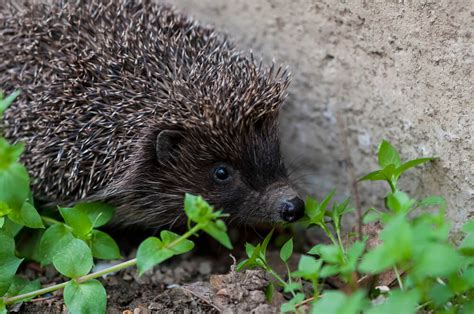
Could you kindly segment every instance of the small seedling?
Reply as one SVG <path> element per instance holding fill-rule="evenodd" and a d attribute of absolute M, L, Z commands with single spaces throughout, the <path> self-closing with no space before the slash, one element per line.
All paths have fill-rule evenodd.
<path fill-rule="evenodd" d="M 369 209 L 364 218 L 364 224 L 379 220 L 384 227 L 380 235 L 381 244 L 369 249 L 366 246 L 366 237 L 351 244 L 344 244 L 341 237 L 341 223 L 342 217 L 353 210 L 349 205 L 349 199 L 339 203 L 335 202 L 329 211 L 329 204 L 335 192 L 332 192 L 320 202 L 309 196 L 306 201 L 306 214 L 302 221 L 307 227 L 316 226 L 322 229 L 330 240 L 332 244 L 319 244 L 310 249 L 306 255 L 301 255 L 297 270 L 290 273 L 286 282 L 269 267 L 264 254 L 269 241 L 267 236 L 264 243 L 250 246 L 253 250 L 247 250 L 248 258 L 241 263 L 239 269 L 259 267 L 273 275 L 284 292 L 292 292 L 292 298 L 281 306 L 281 312 L 298 312 L 302 304 L 312 303 L 312 313 L 368 313 L 372 314 L 393 313 L 414 313 L 418 311 L 452 313 L 474 313 L 474 224 L 472 220 L 466 223 L 462 229 L 466 234 L 460 246 L 453 245 L 448 239 L 451 224 L 445 219 L 446 201 L 440 196 L 431 196 L 418 201 L 399 189 L 398 180 L 403 173 L 415 166 L 436 159 L 431 157 L 416 159 L 401 163 L 399 154 L 390 143 L 384 140 L 379 147 L 378 158 L 381 169 L 375 171 L 361 178 L 361 180 L 382 180 L 388 183 L 390 191 L 386 196 L 386 210 Z M 374 304 L 370 298 L 379 294 L 375 291 L 368 291 L 359 284 L 361 278 L 385 272 L 392 269 L 397 276 L 398 288 L 389 291 L 380 304 Z M 347 293 L 339 291 L 323 290 L 324 280 L 334 275 L 347 286 L 342 289 Z M 296 280 L 310 281 L 314 294 L 308 298 L 303 293 L 302 285 Z M 289 244 L 284 244 L 280 253 L 285 264 L 290 256 Z M 429 211 L 413 212 L 414 209 L 423 209 L 429 207 L 438 207 L 436 212 Z"/>

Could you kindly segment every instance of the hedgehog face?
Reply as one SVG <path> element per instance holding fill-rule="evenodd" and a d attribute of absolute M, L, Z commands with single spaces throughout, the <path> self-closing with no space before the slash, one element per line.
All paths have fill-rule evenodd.
<path fill-rule="evenodd" d="M 272 222 L 292 222 L 302 217 L 304 213 L 304 204 L 290 184 L 288 178 L 286 169 L 280 155 L 279 142 L 273 130 L 254 129 L 242 131 L 240 130 L 228 130 L 217 134 L 203 131 L 195 132 L 163 131 L 157 136 L 156 149 L 156 156 L 162 166 L 160 172 L 168 179 L 173 177 L 173 182 L 168 182 L 166 188 L 180 189 L 171 191 L 167 194 L 182 194 L 186 192 L 201 195 L 217 209 L 221 209 L 230 214 L 230 220 L 243 223 Z"/>

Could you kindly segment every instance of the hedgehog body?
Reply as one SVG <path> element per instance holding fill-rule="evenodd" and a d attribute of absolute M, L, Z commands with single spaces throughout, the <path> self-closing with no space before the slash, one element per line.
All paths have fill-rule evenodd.
<path fill-rule="evenodd" d="M 154 227 L 183 222 L 182 201 L 185 192 L 200 194 L 216 207 L 225 209 L 238 221 L 291 221 L 301 216 L 303 205 L 288 181 L 286 170 L 280 155 L 278 133 L 278 113 L 286 92 L 288 77 L 275 67 L 264 68 L 249 57 L 235 49 L 224 36 L 167 7 L 142 1 L 79 0 L 29 6 L 22 10 L 0 8 L 0 88 L 8 92 L 19 88 L 23 93 L 6 112 L 3 131 L 9 140 L 25 142 L 26 150 L 23 159 L 33 179 L 32 188 L 36 198 L 46 203 L 67 205 L 82 200 L 105 200 L 118 207 L 116 222 L 123 225 L 132 224 Z"/>

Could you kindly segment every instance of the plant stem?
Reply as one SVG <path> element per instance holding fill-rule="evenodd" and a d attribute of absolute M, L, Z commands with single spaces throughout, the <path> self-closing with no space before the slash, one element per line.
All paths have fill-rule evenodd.
<path fill-rule="evenodd" d="M 288 263 L 285 262 L 286 270 L 287 268 L 288 280 L 288 284 L 292 285 L 290 284 L 292 284 L 291 273 Z"/>
<path fill-rule="evenodd" d="M 402 281 L 400 275 L 396 266 L 393 267 L 395 268 L 393 268 L 396 275 L 397 281 L 399 285 L 400 289 L 401 290 L 403 291 L 404 290 Z"/>
<path fill-rule="evenodd" d="M 203 226 L 203 224 L 199 223 L 198 223 L 181 236 L 175 240 L 170 243 L 169 244 L 166 248 L 170 248 L 173 247 L 181 242 L 186 239 L 198 232 Z"/>
<path fill-rule="evenodd" d="M 280 282 L 283 286 L 284 287 L 288 285 L 274 270 L 267 265 L 266 269 L 276 280 Z M 290 292 L 293 296 L 293 298 L 296 294 L 291 290 Z"/>
<path fill-rule="evenodd" d="M 310 281 L 312 281 L 313 289 L 314 290 L 313 293 L 313 297 L 316 301 L 317 300 L 319 296 L 318 279 L 316 278 L 314 278 Z"/>
<path fill-rule="evenodd" d="M 336 233 L 340 249 L 342 251 L 342 255 L 345 262 L 347 261 L 346 258 L 346 254 L 343 243 L 342 242 L 341 236 L 340 234 L 340 230 L 339 232 L 337 228 L 336 229 Z"/>
<path fill-rule="evenodd" d="M 73 280 L 70 280 L 65 282 L 48 287 L 47 287 L 27 293 L 18 295 L 13 297 L 5 298 L 4 302 L 6 305 L 14 303 L 21 300 L 34 297 L 58 290 L 64 288 L 67 284 Z M 93 279 L 97 278 L 109 273 L 115 272 L 128 267 L 136 265 L 136 258 L 124 262 L 116 265 L 115 265 L 97 272 L 93 273 L 83 276 L 77 278 L 76 280 L 79 284 L 87 281 Z"/>
<path fill-rule="evenodd" d="M 40 216 L 43 221 L 47 224 L 51 225 L 58 224 L 65 224 L 55 219 L 48 217 L 44 216 Z"/>
<path fill-rule="evenodd" d="M 334 237 L 332 233 L 326 225 L 325 223 L 318 224 L 321 226 L 321 227 L 325 232 L 331 241 L 335 246 L 338 246 L 338 243 Z"/>
<path fill-rule="evenodd" d="M 62 283 L 47 287 L 27 293 L 7 298 L 4 299 L 4 304 L 7 305 L 12 304 L 21 300 L 31 298 L 51 292 L 64 288 L 68 283 L 74 280 L 78 283 L 82 283 L 93 279 L 101 277 L 104 275 L 115 272 L 136 265 L 138 259 L 134 258 L 129 260 L 102 270 L 73 279 Z M 200 230 L 204 226 L 201 224 L 197 224 L 190 229 L 184 234 L 177 239 L 171 242 L 166 248 L 171 248 L 175 246 L 184 240 L 188 238 Z M 41 218 L 54 221 L 56 220 L 46 217 Z M 59 222 L 53 222 L 56 223 L 61 223 Z"/>
<path fill-rule="evenodd" d="M 391 190 L 392 193 L 395 193 L 396 191 L 396 187 L 394 183 L 393 184 L 392 180 L 388 179 L 387 182 L 389 183 Z"/>

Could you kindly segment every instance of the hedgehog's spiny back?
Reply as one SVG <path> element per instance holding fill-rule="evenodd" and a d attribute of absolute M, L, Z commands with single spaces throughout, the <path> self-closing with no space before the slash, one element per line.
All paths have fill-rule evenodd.
<path fill-rule="evenodd" d="M 37 5 L 12 17 L 8 12 L 0 16 L 0 88 L 9 92 L 18 88 L 23 91 L 21 98 L 6 112 L 5 133 L 8 138 L 25 142 L 28 147 L 24 159 L 35 181 L 33 190 L 45 199 L 67 202 L 90 196 L 91 192 L 101 191 L 113 178 L 118 179 L 131 165 L 130 156 L 136 151 L 149 128 L 157 125 L 184 128 L 207 128 L 212 132 L 242 126 L 266 114 L 276 114 L 288 81 L 278 73 L 269 73 L 255 66 L 253 62 L 234 52 L 223 37 L 161 6 L 153 5 L 146 7 L 139 1 L 100 1 L 84 0 L 57 6 Z"/>

